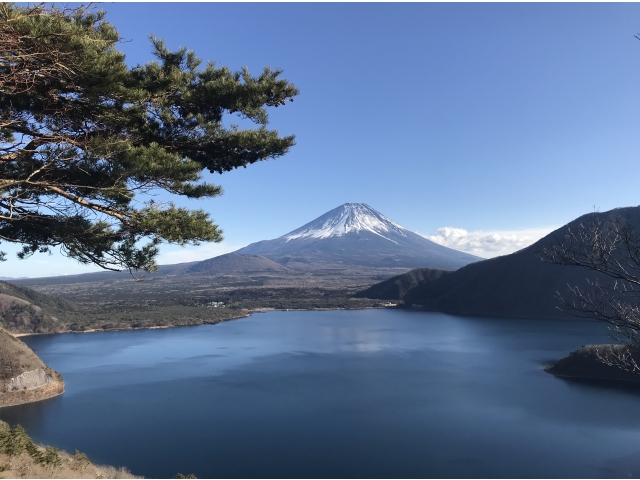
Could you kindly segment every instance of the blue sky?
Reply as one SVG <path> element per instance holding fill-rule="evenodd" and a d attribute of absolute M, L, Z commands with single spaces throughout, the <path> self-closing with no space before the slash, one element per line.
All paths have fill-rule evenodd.
<path fill-rule="evenodd" d="M 640 150 L 640 41 L 633 37 L 640 29 L 640 4 L 564 4 L 320 3 L 102 3 L 102 7 L 125 40 L 120 46 L 131 66 L 152 60 L 149 33 L 165 39 L 169 48 L 188 47 L 204 60 L 236 69 L 246 66 L 256 75 L 266 66 L 284 69 L 283 76 L 301 89 L 294 102 L 270 111 L 270 127 L 297 137 L 297 145 L 284 157 L 206 179 L 224 186 L 223 197 L 180 204 L 207 209 L 226 234 L 222 244 L 183 248 L 163 246 L 160 264 L 208 258 L 254 242 L 281 236 L 344 202 L 364 202 L 411 230 L 449 245 L 486 257 L 512 252 L 586 212 L 640 204 L 636 175 Z M 2 266 L 4 276 L 34 276 L 95 271 L 57 254 L 20 261 L 11 256 Z"/>

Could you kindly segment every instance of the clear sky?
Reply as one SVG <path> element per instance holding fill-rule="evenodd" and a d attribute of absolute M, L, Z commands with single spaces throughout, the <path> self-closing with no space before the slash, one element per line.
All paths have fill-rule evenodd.
<path fill-rule="evenodd" d="M 640 143 L 640 41 L 633 37 L 640 29 L 640 4 L 631 3 L 550 4 L 334 3 L 102 3 L 102 7 L 125 40 L 120 46 L 131 66 L 152 60 L 149 33 L 165 39 L 169 48 L 188 47 L 204 60 L 236 69 L 246 66 L 256 75 L 266 66 L 284 69 L 283 76 L 301 90 L 294 102 L 270 111 L 270 127 L 297 137 L 297 144 L 286 156 L 221 175 L 206 175 L 207 179 L 224 186 L 224 196 L 204 201 L 178 203 L 208 210 L 226 234 L 223 244 L 181 248 L 163 245 L 160 264 L 209 258 L 260 240 L 278 237 L 346 202 L 364 202 L 407 228 L 447 245 L 486 257 L 509 253 L 534 241 L 554 229 L 595 208 L 602 210 L 640 204 L 637 178 Z M 37 276 L 94 271 L 56 253 L 19 261 L 12 255 L 2 265 L 2 276 Z M 3 251 L 16 251 L 3 244 Z"/>

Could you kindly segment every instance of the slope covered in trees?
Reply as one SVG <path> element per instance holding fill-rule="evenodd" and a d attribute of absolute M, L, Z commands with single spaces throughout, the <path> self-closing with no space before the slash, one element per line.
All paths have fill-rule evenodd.
<path fill-rule="evenodd" d="M 587 214 L 558 229 L 527 248 L 511 254 L 470 264 L 456 271 L 431 281 L 427 279 L 420 280 L 418 284 L 403 294 L 399 290 L 396 300 L 401 300 L 408 304 L 420 305 L 427 309 L 455 314 L 461 314 L 508 317 L 569 318 L 570 314 L 558 308 L 563 306 L 556 292 L 565 300 L 571 301 L 572 295 L 568 287 L 578 285 L 587 290 L 591 287 L 587 281 L 598 281 L 603 285 L 609 285 L 612 280 L 604 275 L 581 268 L 548 263 L 541 260 L 541 253 L 545 248 L 556 244 L 570 228 L 575 230 L 582 223 L 588 220 L 591 214 Z M 628 207 L 601 213 L 605 217 L 625 216 L 632 223 L 640 220 L 640 207 Z M 382 283 L 367 290 L 369 298 L 390 298 L 381 296 Z M 394 281 L 410 283 L 417 273 L 413 271 Z M 365 292 L 357 294 L 363 296 Z"/>
<path fill-rule="evenodd" d="M 12 333 L 51 333 L 69 330 L 64 323 L 77 309 L 77 305 L 68 300 L 38 292 L 32 289 L 12 284 L 8 282 L 0 281 L 0 326 Z"/>
<path fill-rule="evenodd" d="M 424 268 L 418 268 L 376 284 L 365 290 L 357 293 L 354 298 L 372 298 L 386 300 L 402 300 L 412 290 L 420 285 L 427 284 L 442 277 L 442 276 L 453 272 L 447 270 Z"/>

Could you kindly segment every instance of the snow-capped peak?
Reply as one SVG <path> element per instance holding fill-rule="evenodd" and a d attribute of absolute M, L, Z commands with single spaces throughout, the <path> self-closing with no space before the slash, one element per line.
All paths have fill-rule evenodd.
<path fill-rule="evenodd" d="M 281 237 L 287 241 L 304 238 L 327 238 L 333 236 L 340 236 L 350 233 L 358 233 L 362 231 L 368 231 L 394 243 L 398 243 L 388 237 L 392 234 L 399 234 L 406 238 L 406 229 L 365 204 L 353 203 L 347 203 L 330 211 L 298 229 L 291 232 Z"/>

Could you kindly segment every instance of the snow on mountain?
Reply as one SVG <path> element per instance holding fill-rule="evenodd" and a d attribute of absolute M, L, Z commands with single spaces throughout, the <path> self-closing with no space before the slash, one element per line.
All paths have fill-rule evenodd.
<path fill-rule="evenodd" d="M 365 204 L 347 203 L 329 212 L 304 226 L 281 237 L 287 241 L 304 238 L 316 238 L 321 239 L 333 236 L 341 236 L 352 232 L 357 233 L 364 231 L 370 232 L 394 243 L 399 243 L 389 237 L 388 233 L 395 233 L 406 237 L 408 230 L 393 221 Z"/>
<path fill-rule="evenodd" d="M 275 239 L 257 242 L 234 252 L 238 254 L 260 255 L 290 268 L 303 270 L 317 268 L 330 265 L 358 265 L 372 267 L 414 268 L 418 267 L 439 268 L 453 270 L 482 259 L 481 258 L 442 246 L 406 229 L 366 204 L 348 203 L 336 208 L 295 230 Z"/>

